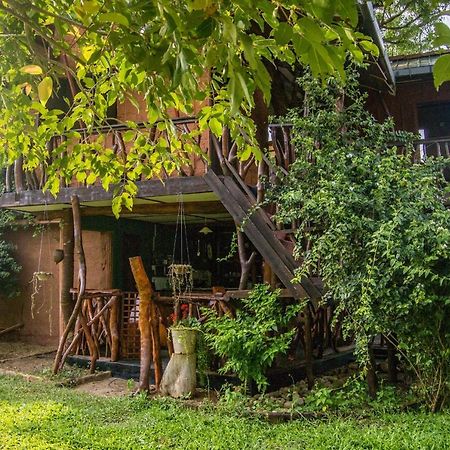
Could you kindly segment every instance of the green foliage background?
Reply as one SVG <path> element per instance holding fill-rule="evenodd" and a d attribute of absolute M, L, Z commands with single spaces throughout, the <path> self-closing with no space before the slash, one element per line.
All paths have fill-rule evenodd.
<path fill-rule="evenodd" d="M 21 267 L 17 262 L 13 254 L 14 246 L 9 241 L 5 239 L 5 232 L 11 229 L 14 224 L 15 218 L 16 218 L 13 213 L 7 210 L 0 209 L 0 282 L 2 293 L 2 297 L 12 298 L 17 296 L 19 292 L 18 280 L 17 276 L 21 269 Z"/>

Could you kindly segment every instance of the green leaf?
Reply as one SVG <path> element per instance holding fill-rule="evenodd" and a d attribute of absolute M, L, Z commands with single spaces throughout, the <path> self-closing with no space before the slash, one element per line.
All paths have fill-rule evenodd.
<path fill-rule="evenodd" d="M 128 142 L 132 141 L 135 137 L 136 133 L 134 130 L 128 130 L 124 132 L 122 137 L 123 137 L 124 142 Z"/>
<path fill-rule="evenodd" d="M 215 23 L 214 19 L 211 17 L 209 17 L 203 21 L 197 28 L 196 30 L 197 36 L 201 38 L 205 38 L 210 37 L 214 30 Z"/>
<path fill-rule="evenodd" d="M 127 27 L 129 26 L 129 22 L 127 18 L 123 14 L 115 12 L 109 12 L 111 13 L 106 13 L 100 14 L 99 19 L 100 22 L 104 22 L 109 23 L 109 22 L 119 24 L 124 26 Z"/>
<path fill-rule="evenodd" d="M 51 77 L 46 77 L 39 83 L 38 88 L 38 96 L 41 103 L 45 106 L 49 98 L 51 97 L 53 88 L 53 81 Z"/>
<path fill-rule="evenodd" d="M 450 28 L 445 24 L 441 22 L 435 24 L 436 37 L 433 42 L 433 45 L 438 46 L 436 47 L 443 46 L 450 46 Z"/>
<path fill-rule="evenodd" d="M 235 44 L 237 40 L 237 30 L 235 25 L 230 18 L 226 18 L 224 19 L 223 20 L 223 36 L 225 39 L 230 41 Z"/>
<path fill-rule="evenodd" d="M 277 29 L 273 32 L 273 36 L 279 45 L 285 45 L 289 43 L 292 38 L 293 32 L 291 25 L 285 22 L 281 22 L 283 23 L 280 23 Z"/>
<path fill-rule="evenodd" d="M 379 49 L 377 46 L 377 45 L 370 41 L 366 40 L 361 40 L 359 43 L 360 46 L 366 51 L 372 54 L 377 57 L 379 56 Z"/>
<path fill-rule="evenodd" d="M 450 54 L 440 56 L 434 65 L 433 70 L 434 84 L 437 89 L 445 82 L 450 80 Z"/>
<path fill-rule="evenodd" d="M 320 43 L 324 40 L 325 34 L 325 30 L 320 27 L 317 22 L 308 17 L 303 17 L 297 22 L 305 38 L 311 42 L 315 42 Z"/>
<path fill-rule="evenodd" d="M 23 73 L 25 73 L 33 75 L 39 75 L 43 73 L 43 71 L 41 67 L 37 65 L 27 65 L 25 66 L 24 66 L 19 70 Z"/>
<path fill-rule="evenodd" d="M 358 13 L 356 5 L 358 3 L 353 0 L 333 0 L 336 12 L 340 17 L 344 19 L 348 19 L 353 27 L 356 27 L 358 20 Z"/>
<path fill-rule="evenodd" d="M 220 137 L 222 134 L 222 125 L 218 119 L 214 118 L 212 118 L 209 122 L 209 127 L 214 134 L 218 137 Z"/>

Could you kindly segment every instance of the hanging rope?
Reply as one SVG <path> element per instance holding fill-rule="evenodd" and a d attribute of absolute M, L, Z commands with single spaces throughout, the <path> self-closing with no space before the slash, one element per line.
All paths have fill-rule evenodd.
<path fill-rule="evenodd" d="M 44 286 L 43 282 L 48 280 L 53 277 L 53 273 L 49 272 L 41 271 L 41 266 L 43 249 L 44 239 L 44 234 L 47 234 L 47 241 L 49 252 L 51 248 L 51 244 L 49 232 L 49 221 L 47 208 L 47 204 L 45 201 L 44 208 L 44 222 L 47 226 L 41 230 L 39 254 L 37 271 L 34 272 L 31 281 L 30 279 L 30 284 L 32 284 L 31 305 L 31 316 L 33 320 L 35 317 L 35 313 L 39 313 L 44 306 L 46 296 L 44 296 L 44 301 L 36 312 L 36 297 Z M 50 303 L 48 313 L 50 336 L 52 333 L 52 316 L 51 318 L 53 303 L 53 290 L 50 288 Z"/>
<path fill-rule="evenodd" d="M 178 193 L 177 197 L 178 199 L 178 207 L 177 218 L 173 251 L 172 260 L 172 264 L 177 264 L 184 265 L 184 245 L 186 249 L 186 264 L 190 266 L 190 258 L 188 242 L 187 231 L 187 227 L 184 208 L 184 202 L 182 193 Z M 176 247 L 178 239 L 178 230 L 180 230 L 180 257 L 178 262 L 176 262 Z"/>
<path fill-rule="evenodd" d="M 178 210 L 172 258 L 172 263 L 169 267 L 169 277 L 175 301 L 175 317 L 179 320 L 180 298 L 182 295 L 186 295 L 192 291 L 193 283 L 193 270 L 190 261 L 186 219 L 185 216 L 183 196 L 180 192 L 178 195 Z M 180 252 L 178 262 L 176 256 L 178 236 L 179 234 L 180 248 Z M 183 258 L 186 252 L 186 260 Z"/>

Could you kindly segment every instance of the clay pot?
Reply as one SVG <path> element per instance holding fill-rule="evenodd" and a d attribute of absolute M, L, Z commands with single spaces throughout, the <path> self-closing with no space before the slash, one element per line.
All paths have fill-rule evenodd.
<path fill-rule="evenodd" d="M 53 255 L 53 259 L 56 264 L 57 264 L 63 260 L 64 258 L 64 251 L 61 249 L 55 249 Z"/>
<path fill-rule="evenodd" d="M 170 331 L 174 349 L 174 354 L 184 354 L 188 355 L 190 354 L 194 354 L 196 349 L 196 343 L 198 330 L 191 328 L 171 328 Z"/>

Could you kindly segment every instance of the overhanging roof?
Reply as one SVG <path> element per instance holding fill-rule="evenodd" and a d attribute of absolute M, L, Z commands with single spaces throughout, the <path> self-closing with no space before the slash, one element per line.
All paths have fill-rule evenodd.
<path fill-rule="evenodd" d="M 359 3 L 360 17 L 360 21 L 359 25 L 361 32 L 371 37 L 379 49 L 380 53 L 377 59 L 373 57 L 369 63 L 369 67 L 366 73 L 361 75 L 361 81 L 369 87 L 395 94 L 395 78 L 393 69 L 388 55 L 385 48 L 381 31 L 378 24 L 373 7 L 372 2 L 360 0 Z"/>
<path fill-rule="evenodd" d="M 419 54 L 393 56 L 391 60 L 396 80 L 403 79 L 408 79 L 422 77 L 427 77 L 432 75 L 433 67 L 437 59 L 442 55 L 450 52 L 437 51 L 435 52 L 430 52 Z"/>

